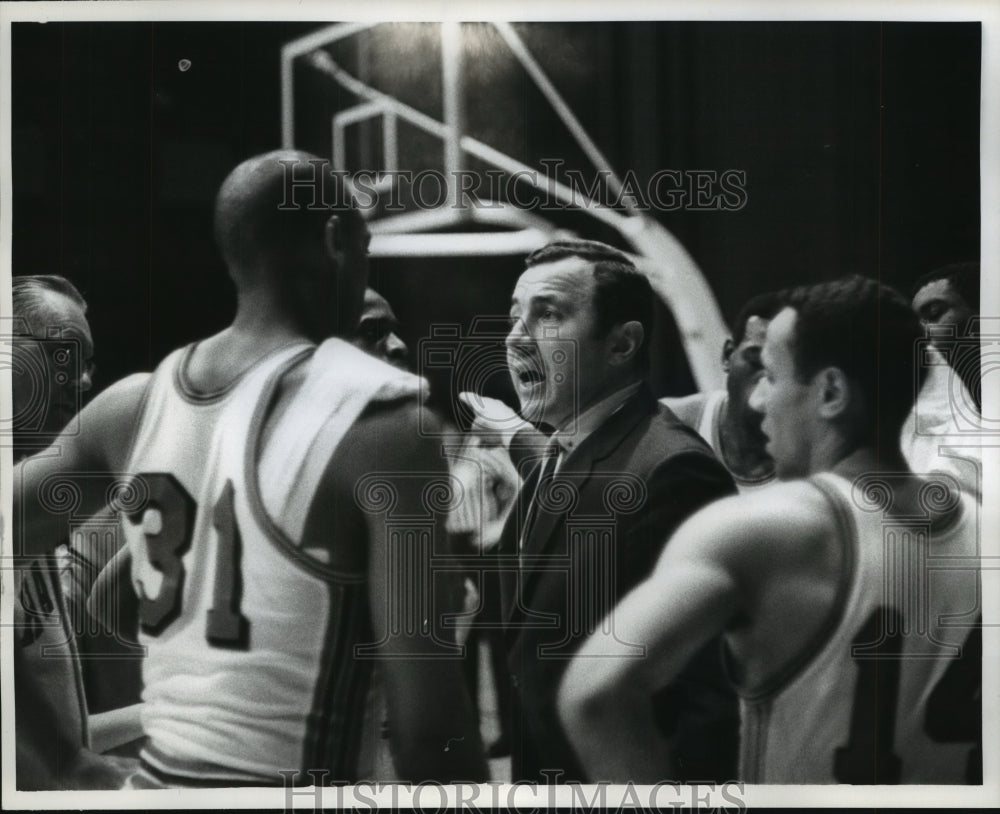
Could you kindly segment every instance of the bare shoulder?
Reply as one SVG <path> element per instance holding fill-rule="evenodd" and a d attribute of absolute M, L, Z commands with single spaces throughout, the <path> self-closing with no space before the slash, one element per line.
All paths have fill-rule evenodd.
<path fill-rule="evenodd" d="M 429 456 L 445 465 L 440 449 L 445 436 L 445 425 L 434 413 L 423 405 L 417 397 L 405 397 L 394 401 L 370 405 L 357 421 L 345 439 L 345 446 L 365 460 L 383 463 L 410 461 L 415 457 L 425 462 Z"/>
<path fill-rule="evenodd" d="M 123 378 L 101 392 L 83 411 L 80 417 L 81 437 L 88 440 L 97 447 L 91 452 L 102 457 L 109 469 L 118 470 L 125 466 L 132 439 L 139 422 L 152 373 L 137 373 Z"/>
<path fill-rule="evenodd" d="M 362 479 L 372 474 L 393 475 L 403 480 L 412 480 L 415 475 L 447 473 L 447 466 L 442 450 L 445 439 L 443 422 L 423 406 L 415 396 L 392 401 L 370 404 L 346 434 L 328 464 L 323 485 L 324 490 L 353 493 Z"/>
<path fill-rule="evenodd" d="M 94 407 L 110 415 L 126 414 L 138 412 L 153 374 L 146 372 L 129 375 L 119 380 L 104 390 L 88 405 L 88 409 Z"/>
<path fill-rule="evenodd" d="M 695 429 L 707 399 L 706 393 L 696 393 L 691 395 L 682 397 L 667 397 L 659 399 L 659 403 L 669 408 L 684 424 Z"/>
<path fill-rule="evenodd" d="M 787 564 L 816 554 L 816 547 L 825 544 L 836 521 L 829 501 L 817 488 L 806 481 L 778 482 L 768 489 L 721 499 L 698 512 L 682 525 L 666 547 L 663 559 L 708 558 L 724 564 L 732 570 L 751 574 L 779 560 Z"/>

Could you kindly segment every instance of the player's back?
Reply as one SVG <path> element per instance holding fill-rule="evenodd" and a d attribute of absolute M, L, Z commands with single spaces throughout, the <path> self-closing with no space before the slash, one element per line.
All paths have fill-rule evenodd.
<path fill-rule="evenodd" d="M 895 485 L 891 475 L 859 479 L 854 483 L 826 472 L 810 481 L 825 494 L 838 527 L 831 534 L 844 545 L 842 577 L 831 613 L 824 624 L 781 673 L 755 687 L 741 688 L 743 718 L 741 780 L 758 783 L 974 783 L 981 774 L 980 690 L 981 668 L 978 622 L 978 506 L 970 499 L 931 481 L 913 492 L 912 511 L 885 511 Z M 911 488 L 914 482 L 909 476 L 901 477 Z"/>
<path fill-rule="evenodd" d="M 270 354 L 217 393 L 194 393 L 184 373 L 191 349 L 174 352 L 154 373 L 129 465 L 150 498 L 123 522 L 133 557 L 133 580 L 141 599 L 141 642 L 146 648 L 143 726 L 150 740 L 142 756 L 146 770 L 164 783 L 281 784 L 280 771 L 328 770 L 332 779 L 357 780 L 364 758 L 363 734 L 371 730 L 364 718 L 371 668 L 350 658 L 354 646 L 370 637 L 365 570 L 330 561 L 330 551 L 364 544 L 364 539 L 338 539 L 338 529 L 328 529 L 326 548 L 301 547 L 305 517 L 330 459 L 359 414 L 372 402 L 415 394 L 418 379 L 376 362 L 340 340 L 329 340 L 317 349 L 301 342 Z"/>

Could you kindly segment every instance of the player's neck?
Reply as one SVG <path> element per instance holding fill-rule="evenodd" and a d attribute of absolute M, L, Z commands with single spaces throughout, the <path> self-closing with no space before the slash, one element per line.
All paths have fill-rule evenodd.
<path fill-rule="evenodd" d="M 197 344 L 188 362 L 186 374 L 191 385 L 197 389 L 210 392 L 227 385 L 274 351 L 306 339 L 303 333 L 295 325 L 273 320 L 261 320 L 248 313 L 244 318 L 238 313 L 233 325 Z"/>
<path fill-rule="evenodd" d="M 286 309 L 279 306 L 280 298 L 275 292 L 261 287 L 238 291 L 236 314 L 230 327 L 219 336 L 226 335 L 233 343 L 242 344 L 248 341 L 262 351 L 269 350 L 295 340 L 307 338 L 307 332 L 301 321 L 297 319 Z"/>
<path fill-rule="evenodd" d="M 247 344 L 262 350 L 266 348 L 271 349 L 298 339 L 307 339 L 306 332 L 292 319 L 279 314 L 256 312 L 252 309 L 239 309 L 231 326 L 216 336 L 221 337 L 225 336 L 230 344 Z"/>
<path fill-rule="evenodd" d="M 841 457 L 829 470 L 850 480 L 863 475 L 868 475 L 880 472 L 887 473 L 904 473 L 910 470 L 904 458 L 898 444 L 893 444 L 884 449 L 879 449 L 872 445 L 867 445 L 857 448 Z"/>

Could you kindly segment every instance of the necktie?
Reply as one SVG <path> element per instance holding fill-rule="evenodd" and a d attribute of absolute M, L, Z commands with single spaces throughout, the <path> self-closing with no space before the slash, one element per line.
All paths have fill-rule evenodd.
<path fill-rule="evenodd" d="M 523 550 L 529 533 L 533 526 L 539 510 L 538 506 L 540 493 L 543 488 L 547 488 L 548 483 L 554 475 L 560 450 L 559 446 L 554 440 L 550 440 L 545 449 L 539 476 L 535 486 L 522 529 L 519 545 L 519 552 Z"/>

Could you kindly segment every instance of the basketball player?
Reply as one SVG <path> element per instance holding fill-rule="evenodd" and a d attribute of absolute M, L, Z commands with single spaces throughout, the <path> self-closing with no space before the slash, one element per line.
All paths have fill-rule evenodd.
<path fill-rule="evenodd" d="M 977 261 L 952 264 L 935 269 L 920 277 L 913 286 L 912 307 L 919 317 L 933 343 L 942 346 L 949 362 L 963 381 L 978 410 L 981 410 L 981 379 L 978 317 L 980 306 L 980 266 Z"/>
<path fill-rule="evenodd" d="M 981 480 L 982 457 L 975 434 L 981 425 L 981 355 L 978 313 L 980 268 L 977 262 L 953 264 L 938 268 L 919 278 L 913 288 L 912 306 L 928 335 L 930 347 L 923 350 L 928 373 L 917 407 L 904 425 L 904 453 L 914 470 L 919 472 L 940 471 L 957 478 L 967 491 L 981 500 Z"/>
<path fill-rule="evenodd" d="M 568 671 L 559 698 L 560 711 L 574 745 L 592 777 L 651 781 L 663 776 L 667 747 L 650 723 L 649 694 L 676 673 L 704 641 L 723 632 L 732 678 L 741 694 L 741 780 L 754 783 L 981 783 L 981 637 L 976 616 L 978 561 L 976 504 L 951 481 L 926 482 L 909 473 L 898 446 L 899 428 L 912 403 L 915 343 L 921 326 L 901 296 L 869 279 L 853 277 L 797 290 L 769 326 L 763 353 L 764 375 L 750 402 L 764 414 L 763 427 L 781 484 L 721 501 L 688 520 L 669 541 L 653 575 L 615 610 L 616 638 L 646 645 L 645 658 L 601 658 L 615 648 L 610 635 L 589 638 Z M 950 565 L 929 579 L 928 558 Z"/>
<path fill-rule="evenodd" d="M 765 450 L 766 439 L 760 429 L 761 415 L 749 406 L 749 399 L 762 373 L 760 356 L 768 323 L 782 307 L 782 297 L 776 293 L 764 293 L 751 298 L 740 311 L 733 326 L 733 337 L 726 339 L 722 352 L 722 363 L 726 378 L 726 389 L 679 398 L 664 398 L 659 400 L 669 408 L 686 424 L 697 431 L 730 472 L 738 489 L 742 492 L 770 484 L 774 479 L 773 463 Z"/>
<path fill-rule="evenodd" d="M 365 292 L 362 312 L 352 342 L 356 347 L 390 364 L 406 369 L 409 353 L 406 343 L 399 335 L 399 322 L 389 303 L 381 294 L 369 287 Z"/>
<path fill-rule="evenodd" d="M 378 660 L 388 702 L 396 772 L 404 780 L 474 780 L 486 777 L 482 748 L 452 645 L 439 627 L 453 591 L 439 591 L 431 557 L 442 554 L 444 510 L 428 495 L 448 477 L 435 445 L 420 436 L 416 377 L 368 357 L 344 340 L 358 323 L 367 272 L 367 230 L 343 183 L 320 158 L 286 150 L 242 162 L 225 180 L 216 199 L 215 234 L 237 292 L 237 316 L 225 331 L 171 353 L 152 375 L 134 375 L 110 387 L 83 410 L 79 437 L 60 436 L 61 458 L 30 460 L 18 467 L 15 511 L 26 541 L 43 544 L 59 520 L 39 506 L 38 486 L 51 471 L 122 470 L 137 473 L 131 493 L 116 496 L 132 561 L 132 581 L 140 598 L 141 644 L 146 646 L 143 724 L 149 741 L 130 787 L 268 785 L 354 781 L 365 777 L 376 734 L 368 712 L 372 663 Z"/>
<path fill-rule="evenodd" d="M 733 327 L 733 338 L 726 340 L 723 349 L 723 365 L 726 376 L 726 390 L 661 399 L 680 419 L 703 437 L 730 472 L 740 492 L 768 486 L 775 480 L 773 463 L 765 450 L 766 438 L 760 430 L 762 415 L 749 406 L 750 397 L 762 373 L 760 354 L 768 323 L 782 307 L 784 292 L 772 292 L 754 296 L 740 310 Z M 954 422 L 954 404 L 972 404 L 972 399 L 961 380 L 947 376 L 948 366 L 935 348 L 927 348 L 924 361 L 926 374 L 915 404 L 903 424 L 900 439 L 903 455 L 914 473 L 942 472 L 954 478 L 967 493 L 981 500 L 979 477 L 981 456 Z"/>
<path fill-rule="evenodd" d="M 518 474 L 505 448 L 498 444 L 485 444 L 481 433 L 468 433 L 461 437 L 456 430 L 454 438 L 446 446 L 451 475 L 461 488 L 462 498 L 448 515 L 447 530 L 453 538 L 455 551 L 482 551 L 497 543 L 517 490 Z M 485 568 L 464 579 L 463 615 L 455 629 L 456 642 L 467 647 L 464 662 L 471 703 L 478 709 L 479 659 L 479 639 L 487 640 L 496 690 L 500 736 L 487 750 L 488 757 L 494 758 L 509 753 L 505 729 L 509 700 L 506 674 L 502 632 L 495 620 L 500 616 L 498 579 L 494 571 Z M 407 345 L 398 334 L 399 323 L 390 303 L 374 289 L 368 288 L 353 344 L 376 358 L 405 369 L 409 354 Z"/>

